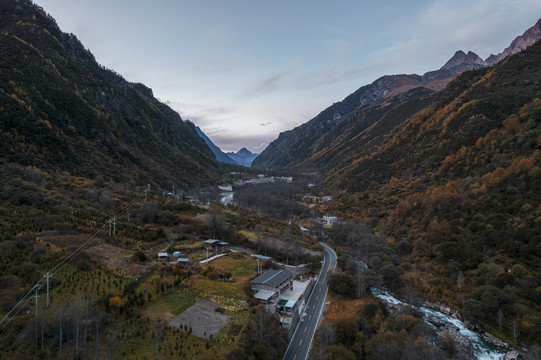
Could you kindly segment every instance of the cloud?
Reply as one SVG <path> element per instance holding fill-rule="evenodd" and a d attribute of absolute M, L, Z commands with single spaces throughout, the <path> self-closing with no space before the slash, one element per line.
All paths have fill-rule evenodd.
<path fill-rule="evenodd" d="M 233 107 L 219 106 L 192 102 L 170 101 L 166 101 L 166 104 L 179 113 L 184 120 L 190 120 L 198 124 L 214 123 L 218 121 L 224 120 L 237 110 Z"/>
<path fill-rule="evenodd" d="M 243 92 L 242 98 L 253 98 L 260 97 L 267 94 L 280 90 L 284 86 L 288 76 L 292 73 L 292 69 L 285 69 L 276 72 L 266 78 L 262 80 L 257 82 L 254 86 Z"/>
<path fill-rule="evenodd" d="M 394 40 L 388 45 L 371 52 L 370 57 L 373 63 L 380 59 L 387 63 L 390 69 L 396 71 L 421 73 L 439 68 L 453 55 L 456 50 L 473 51 L 485 59 L 492 53 L 501 52 L 513 39 L 535 23 L 541 11 L 541 2 L 534 0 L 481 0 L 477 1 L 465 0 L 458 0 L 453 2 L 432 1 L 413 18 L 409 17 L 395 23 L 389 31 Z M 531 23 L 524 23 L 527 17 L 534 19 Z M 532 14 L 528 15 L 529 10 Z"/>

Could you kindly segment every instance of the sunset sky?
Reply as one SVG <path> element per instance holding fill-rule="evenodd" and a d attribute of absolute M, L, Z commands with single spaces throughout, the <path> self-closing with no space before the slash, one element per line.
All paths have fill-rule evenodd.
<path fill-rule="evenodd" d="M 541 17 L 541 1 L 537 0 L 377 1 L 280 0 L 270 1 L 244 0 L 155 0 L 37 0 L 37 4 L 54 17 L 63 31 L 74 33 L 95 56 L 99 63 L 119 73 L 129 81 L 143 83 L 153 89 L 154 95 L 197 125 L 224 151 L 236 151 L 243 147 L 258 153 L 280 133 L 306 122 L 334 102 L 340 101 L 352 92 L 386 74 L 421 73 L 440 68 L 457 50 L 474 51 L 484 59 L 492 53 L 499 53 Z"/>

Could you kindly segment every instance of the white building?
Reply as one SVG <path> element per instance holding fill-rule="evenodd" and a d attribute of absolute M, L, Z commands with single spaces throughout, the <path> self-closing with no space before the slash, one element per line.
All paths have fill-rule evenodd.
<path fill-rule="evenodd" d="M 331 216 L 325 215 L 322 220 L 323 224 L 324 225 L 328 226 L 332 226 L 334 224 L 338 222 L 338 218 L 335 216 Z"/>

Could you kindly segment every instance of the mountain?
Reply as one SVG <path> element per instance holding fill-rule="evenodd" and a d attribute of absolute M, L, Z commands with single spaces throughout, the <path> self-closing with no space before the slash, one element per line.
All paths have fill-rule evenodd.
<path fill-rule="evenodd" d="M 470 51 L 467 54 L 460 50 L 454 54 L 454 56 L 440 69 L 445 70 L 450 70 L 454 72 L 461 72 L 472 68 L 481 67 L 487 66 L 487 63 L 476 54 Z"/>
<path fill-rule="evenodd" d="M 400 179 L 413 178 L 426 174 L 445 174 L 444 179 L 449 180 L 475 174 L 482 176 L 499 166 L 506 167 L 516 159 L 532 156 L 539 147 L 536 133 L 539 129 L 538 118 L 533 117 L 528 125 L 515 124 L 528 108 L 537 106 L 541 93 L 541 41 L 522 52 L 508 58 L 492 67 L 462 73 L 443 90 L 427 97 L 427 104 L 387 131 L 376 135 L 372 134 L 385 117 L 360 134 L 347 150 L 351 155 L 347 163 L 338 160 L 327 183 L 355 191 L 362 190 L 374 183 L 386 183 L 393 177 Z M 516 136 L 525 136 L 507 156 L 504 162 L 497 153 L 508 151 L 509 144 L 496 143 L 489 148 L 480 147 L 479 141 L 492 137 L 492 133 L 510 128 Z M 377 146 L 356 147 L 353 143 L 369 136 L 378 140 Z M 464 160 L 465 168 L 451 164 L 456 161 L 457 157 L 466 158 L 477 157 L 481 159 Z M 535 132 L 526 136 L 529 131 Z"/>
<path fill-rule="evenodd" d="M 269 145 L 254 162 L 253 166 L 260 168 L 278 168 L 299 166 L 305 160 L 318 152 L 315 146 L 318 140 L 338 125 L 344 122 L 349 122 L 363 112 L 370 111 L 381 114 L 381 108 L 391 104 L 399 102 L 401 98 L 410 98 L 412 94 L 410 90 L 419 89 L 419 95 L 442 90 L 448 82 L 462 71 L 481 67 L 482 60 L 475 54 L 471 52 L 466 54 L 459 50 L 440 70 L 428 72 L 423 75 L 410 74 L 390 75 L 384 76 L 371 83 L 360 88 L 343 100 L 330 106 L 308 122 L 292 130 L 281 133 L 278 138 Z"/>
<path fill-rule="evenodd" d="M 53 18 L 30 1 L 1 1 L 0 6 L 0 71 L 2 78 L 0 85 L 0 163 L 16 163 L 26 166 L 34 166 L 50 171 L 67 171 L 74 175 L 92 178 L 99 175 L 119 181 L 133 180 L 139 184 L 151 183 L 166 186 L 173 184 L 186 188 L 208 183 L 218 178 L 219 166 L 213 154 L 193 128 L 184 123 L 178 114 L 155 98 L 151 89 L 142 84 L 128 82 L 120 75 L 99 65 L 92 54 L 71 34 L 62 33 Z"/>
<path fill-rule="evenodd" d="M 423 297 L 454 305 L 469 322 L 481 324 L 485 328 L 498 328 L 498 321 L 494 315 L 498 310 L 508 319 L 499 321 L 512 327 L 513 321 L 530 321 L 533 327 L 525 328 L 522 338 L 529 344 L 537 343 L 541 326 L 540 298 L 541 274 L 541 114 L 541 40 L 528 48 L 504 59 L 493 66 L 464 72 L 449 83 L 445 89 L 427 97 L 427 104 L 418 111 L 378 134 L 375 129 L 383 118 L 350 141 L 333 143 L 330 147 L 343 145 L 342 154 L 350 154 L 345 160 L 335 157 L 321 185 L 326 193 L 334 193 L 341 216 L 360 220 L 384 236 L 385 244 L 396 250 L 400 257 L 391 268 L 402 274 L 403 283 L 415 284 L 417 293 Z M 373 245 L 369 242 L 359 240 L 359 253 Z M 377 267 L 387 263 L 378 257 L 375 262 L 368 258 L 369 265 Z M 513 340 L 512 331 L 502 331 L 497 335 Z M 380 267 L 380 272 L 390 268 Z"/>
<path fill-rule="evenodd" d="M 239 164 L 233 160 L 217 146 L 213 143 L 199 127 L 188 121 L 186 122 L 188 122 L 194 126 L 197 133 L 205 142 L 211 150 L 215 156 L 218 161 L 223 163 L 227 163 L 237 165 Z"/>
<path fill-rule="evenodd" d="M 537 41 L 541 38 L 541 19 L 539 19 L 536 24 L 527 30 L 525 32 L 522 36 L 519 36 L 513 40 L 509 47 L 506 48 L 503 52 L 496 55 L 491 55 L 485 60 L 490 66 L 505 58 L 510 55 L 523 50 Z"/>
<path fill-rule="evenodd" d="M 470 52 L 457 51 L 440 69 L 428 72 L 422 75 L 389 75 L 381 77 L 371 84 L 362 87 L 341 101 L 330 106 L 308 122 L 288 131 L 280 133 L 279 137 L 270 144 L 253 163 L 253 167 L 262 168 L 283 168 L 302 167 L 319 169 L 326 165 L 314 161 L 314 157 L 320 156 L 331 136 L 349 139 L 353 138 L 354 134 L 340 135 L 336 130 L 345 128 L 359 119 L 363 123 L 353 126 L 358 135 L 382 116 L 392 109 L 403 99 L 410 101 L 417 95 L 424 97 L 429 93 L 440 91 L 454 78 L 463 71 L 482 68 L 488 66 L 492 60 L 482 60 L 476 53 Z M 512 47 L 516 49 L 523 49 L 532 44 L 540 37 L 539 22 L 514 41 Z M 332 159 L 327 157 L 328 162 L 339 162 L 341 158 Z M 395 119 L 394 124 L 398 124 L 396 116 L 392 115 Z M 425 101 L 419 97 L 418 101 Z"/>
<path fill-rule="evenodd" d="M 259 154 L 255 154 L 251 152 L 245 148 L 241 148 L 237 153 L 231 152 L 227 153 L 228 156 L 232 159 L 238 164 L 247 167 L 251 167 L 252 164 L 255 158 L 257 158 Z"/>

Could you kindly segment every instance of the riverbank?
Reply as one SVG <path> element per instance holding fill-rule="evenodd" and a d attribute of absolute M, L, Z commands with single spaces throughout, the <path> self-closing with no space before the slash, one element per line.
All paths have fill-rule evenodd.
<path fill-rule="evenodd" d="M 455 344 L 455 348 L 460 358 L 469 359 L 492 360 L 511 360 L 520 358 L 521 354 L 507 343 L 503 342 L 488 332 L 475 328 L 470 328 L 462 321 L 459 313 L 444 305 L 425 302 L 418 306 L 412 305 L 399 300 L 388 292 L 378 289 L 373 289 L 372 293 L 377 297 L 385 301 L 390 307 L 391 311 L 399 311 L 402 306 L 408 305 L 423 313 L 423 318 L 439 335 L 446 334 L 452 338 Z"/>

